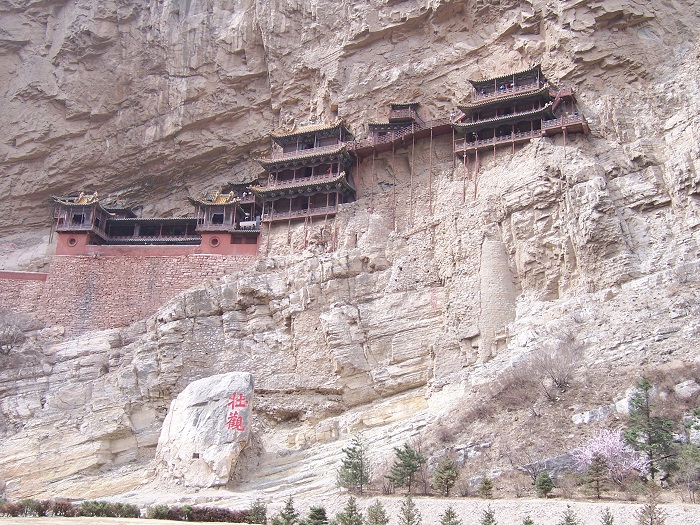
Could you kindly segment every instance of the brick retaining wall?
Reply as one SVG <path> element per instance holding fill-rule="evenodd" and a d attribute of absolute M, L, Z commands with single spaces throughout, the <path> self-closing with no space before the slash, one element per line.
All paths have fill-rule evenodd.
<path fill-rule="evenodd" d="M 47 274 L 42 273 L 20 272 L 10 272 L 0 271 L 0 311 L 6 311 L 28 313 L 36 313 L 41 303 L 41 298 Z"/>
<path fill-rule="evenodd" d="M 63 325 L 68 332 L 74 333 L 86 330 L 105 329 L 124 326 L 149 316 L 165 303 L 179 293 L 196 285 L 209 278 L 215 278 L 242 270 L 251 265 L 256 257 L 252 255 L 221 256 L 217 255 L 183 255 L 179 256 L 131 256 L 109 257 L 79 256 L 55 256 L 51 263 L 49 273 L 44 275 L 45 281 L 35 280 L 0 274 L 0 309 L 32 313 L 50 325 Z"/>

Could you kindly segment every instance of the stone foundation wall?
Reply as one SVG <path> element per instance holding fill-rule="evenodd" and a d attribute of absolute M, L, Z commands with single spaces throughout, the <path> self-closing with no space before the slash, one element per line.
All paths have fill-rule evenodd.
<path fill-rule="evenodd" d="M 256 259 L 255 255 L 220 256 L 216 255 L 181 255 L 177 256 L 130 256 L 108 257 L 82 256 L 55 256 L 48 274 L 24 272 L 0 272 L 0 311 L 29 313 L 51 325 L 63 325 L 69 332 L 120 327 L 149 316 L 165 303 L 179 293 L 209 278 L 215 278 L 245 269 Z"/>
<path fill-rule="evenodd" d="M 255 256 L 186 255 L 182 256 L 125 256 L 119 257 L 57 256 L 53 258 L 37 314 L 49 324 L 65 326 L 68 332 L 119 327 L 147 317 L 179 293 L 209 278 L 215 278 L 242 270 L 253 263 Z"/>
<path fill-rule="evenodd" d="M 5 311 L 11 312 L 34 313 L 38 310 L 40 304 L 44 286 L 47 275 L 40 273 L 18 272 L 0 272 L 0 312 Z"/>

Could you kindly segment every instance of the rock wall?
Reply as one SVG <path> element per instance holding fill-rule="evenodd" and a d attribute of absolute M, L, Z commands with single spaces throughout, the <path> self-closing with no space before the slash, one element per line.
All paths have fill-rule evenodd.
<path fill-rule="evenodd" d="M 540 418 L 530 420 L 526 409 L 480 421 L 458 416 L 460 407 L 479 406 L 480 385 L 497 384 L 500 374 L 568 331 L 584 349 L 581 365 L 588 386 L 570 405 L 584 411 L 619 400 L 640 371 L 674 362 L 691 371 L 698 329 L 700 138 L 699 8 L 694 2 L 398 1 L 300 3 L 294 0 L 160 2 L 51 2 L 39 4 L 17 0 L 2 5 L 2 88 L 9 103 L 0 120 L 2 235 L 47 225 L 41 210 L 49 194 L 69 191 L 76 184 L 136 200 L 148 214 L 178 214 L 187 193 L 254 176 L 260 171 L 251 159 L 269 146 L 261 139 L 277 123 L 339 113 L 359 136 L 366 121 L 381 118 L 388 101 L 418 100 L 425 116 L 445 115 L 467 95 L 466 78 L 486 77 L 539 63 L 553 82 L 572 85 L 592 129 L 591 137 L 542 138 L 512 150 L 481 154 L 478 172 L 473 158 L 453 159 L 450 136 L 403 146 L 361 161 L 358 198 L 326 224 L 278 226 L 262 233 L 261 258 L 244 272 L 209 282 L 173 298 L 145 322 L 68 339 L 57 326 L 31 332 L 22 347 L 4 358 L 0 376 L 0 413 L 4 440 L 0 471 L 11 495 L 104 495 L 139 486 L 152 468 L 156 442 L 169 403 L 192 382 L 227 370 L 249 371 L 257 378 L 254 434 L 232 478 L 241 491 L 329 491 L 335 486 L 331 470 L 349 433 L 363 430 L 379 465 L 397 445 L 439 423 L 469 441 L 474 435 L 492 447 L 495 465 L 514 447 L 536 435 L 563 452 L 585 431 L 573 426 L 568 408 L 545 407 Z M 94 273 L 82 272 L 78 288 L 63 292 L 77 301 L 86 299 Z M 162 270 L 146 260 L 142 273 L 123 275 L 120 286 Z M 96 259 L 95 266 L 119 263 Z"/>

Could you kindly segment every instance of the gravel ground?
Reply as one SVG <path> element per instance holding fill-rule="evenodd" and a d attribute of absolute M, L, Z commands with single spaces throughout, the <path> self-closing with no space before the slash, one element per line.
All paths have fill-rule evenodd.
<path fill-rule="evenodd" d="M 421 513 L 423 525 L 437 525 L 440 516 L 449 505 L 453 506 L 464 525 L 477 525 L 485 508 L 489 505 L 494 509 L 497 525 L 521 525 L 524 518 L 530 514 L 537 525 L 557 525 L 568 503 L 578 516 L 581 525 L 599 525 L 601 515 L 605 507 L 609 507 L 614 517 L 614 525 L 637 525 L 636 512 L 641 508 L 641 504 L 610 502 L 597 503 L 576 501 L 529 499 L 508 500 L 448 499 L 415 497 L 415 501 Z M 0 525 L 141 525 L 145 523 L 162 524 L 176 524 L 181 522 L 157 520 L 147 521 L 136 519 L 106 518 L 0 518 Z M 700 505 L 680 504 L 667 504 L 661 505 L 667 516 L 666 525 L 700 525 Z M 332 517 L 348 498 L 342 496 L 328 498 L 322 502 L 314 502 L 300 498 L 295 500 L 295 506 L 304 516 L 308 511 L 308 505 L 325 505 Z M 402 501 L 402 497 L 379 497 L 391 518 L 390 525 L 396 525 L 397 521 L 396 516 Z M 373 502 L 375 498 L 364 498 L 359 502 L 363 508 Z"/>

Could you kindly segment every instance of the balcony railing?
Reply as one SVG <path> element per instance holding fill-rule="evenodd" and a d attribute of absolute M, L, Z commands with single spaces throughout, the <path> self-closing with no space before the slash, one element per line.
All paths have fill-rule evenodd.
<path fill-rule="evenodd" d="M 398 130 L 390 132 L 384 135 L 371 137 L 364 139 L 347 142 L 344 143 L 352 150 L 355 150 L 387 143 L 391 143 L 408 137 L 423 130 L 451 124 L 450 118 L 442 118 L 426 121 L 418 121 Z"/>
<path fill-rule="evenodd" d="M 280 211 L 270 211 L 265 213 L 262 218 L 263 221 L 268 222 L 276 220 L 281 220 L 328 214 L 336 213 L 338 209 L 337 205 L 312 208 L 302 210 Z"/>
<path fill-rule="evenodd" d="M 546 120 L 542 122 L 542 129 L 549 129 L 572 124 L 584 123 L 587 122 L 584 116 L 580 114 L 575 114 L 569 115 L 564 115 L 556 119 Z"/>
<path fill-rule="evenodd" d="M 469 150 L 470 149 L 476 149 L 480 147 L 495 145 L 533 138 L 542 136 L 542 131 L 538 129 L 536 130 L 513 133 L 486 139 L 482 139 L 474 141 L 468 141 L 465 139 L 459 139 L 454 142 L 454 152 L 456 153 Z"/>
<path fill-rule="evenodd" d="M 530 84 L 518 85 L 502 89 L 497 89 L 492 92 L 473 92 L 472 102 L 476 102 L 482 100 L 507 96 L 517 93 L 527 91 L 533 91 L 539 89 L 543 85 L 541 81 L 536 81 Z"/>
<path fill-rule="evenodd" d="M 109 236 L 106 240 L 110 243 L 132 243 L 155 244 L 168 244 L 186 242 L 198 243 L 202 240 L 200 236 L 186 235 L 166 235 L 162 236 Z"/>
<path fill-rule="evenodd" d="M 287 187 L 295 185 L 312 184 L 317 182 L 321 182 L 333 179 L 339 176 L 339 172 L 330 172 L 332 173 L 327 173 L 302 177 L 279 181 L 280 180 L 269 179 L 264 187 L 268 189 L 281 188 Z"/>

